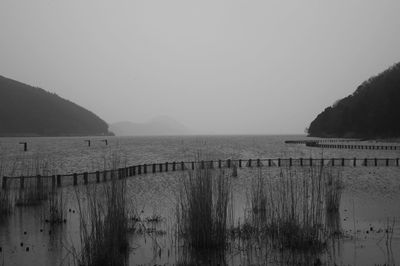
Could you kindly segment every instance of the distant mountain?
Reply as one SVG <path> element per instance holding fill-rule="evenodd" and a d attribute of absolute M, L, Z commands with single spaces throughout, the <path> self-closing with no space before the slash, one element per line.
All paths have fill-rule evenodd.
<path fill-rule="evenodd" d="M 0 136 L 69 136 L 92 135 L 109 135 L 107 123 L 93 113 L 74 103 L 64 99 L 53 93 L 50 93 L 40 88 L 33 87 L 11 79 L 0 76 Z"/>
<path fill-rule="evenodd" d="M 173 119 L 167 116 L 159 116 L 145 123 L 135 123 L 126 121 L 124 122 L 118 122 L 110 125 L 110 130 L 118 136 L 140 136 L 171 135 L 184 135 L 192 133 L 187 127 Z"/>
<path fill-rule="evenodd" d="M 398 63 L 380 74 L 362 83 L 353 94 L 337 102 L 332 106 L 327 108 L 312 121 L 308 130 L 309 136 L 316 137 L 343 137 L 366 138 L 387 138 L 400 137 L 400 63 Z"/>

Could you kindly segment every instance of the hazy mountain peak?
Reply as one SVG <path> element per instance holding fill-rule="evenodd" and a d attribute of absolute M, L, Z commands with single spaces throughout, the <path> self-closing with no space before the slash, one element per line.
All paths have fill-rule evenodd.
<path fill-rule="evenodd" d="M 157 116 L 151 119 L 147 122 L 142 123 L 138 123 L 127 121 L 114 123 L 110 125 L 110 129 L 118 136 L 135 136 L 158 135 L 184 135 L 192 133 L 185 125 L 170 117 L 165 115 L 160 115 L 162 116 Z"/>

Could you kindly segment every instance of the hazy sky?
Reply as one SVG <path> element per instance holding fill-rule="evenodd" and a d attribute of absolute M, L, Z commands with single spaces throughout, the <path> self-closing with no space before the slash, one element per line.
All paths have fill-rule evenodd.
<path fill-rule="evenodd" d="M 0 0 L 0 74 L 56 93 L 93 111 L 109 123 L 126 120 L 141 122 L 158 115 L 168 115 L 192 128 L 203 132 L 226 133 L 302 133 L 316 115 L 329 105 L 353 92 L 360 83 L 400 60 L 400 0 L 379 0 L 291 1 L 278 0 L 274 1 L 162 0 L 125 1 L 43 0 Z"/>

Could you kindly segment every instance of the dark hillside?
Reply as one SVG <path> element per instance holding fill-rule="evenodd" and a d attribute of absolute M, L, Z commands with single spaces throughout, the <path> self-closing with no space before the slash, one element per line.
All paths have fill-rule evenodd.
<path fill-rule="evenodd" d="M 380 74 L 369 79 L 359 86 L 353 94 L 337 102 L 331 107 L 327 108 L 312 121 L 308 130 L 309 136 L 318 137 L 344 137 L 367 138 L 379 138 L 400 137 L 400 62 Z"/>
<path fill-rule="evenodd" d="M 34 87 L 0 76 L 0 136 L 67 136 L 90 135 L 104 135 L 108 134 L 108 125 L 96 115 L 80 106 L 42 89 Z"/>

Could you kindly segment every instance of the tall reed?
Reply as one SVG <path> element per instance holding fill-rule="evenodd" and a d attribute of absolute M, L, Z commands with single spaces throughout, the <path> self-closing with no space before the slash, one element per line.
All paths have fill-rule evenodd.
<path fill-rule="evenodd" d="M 48 159 L 40 158 L 38 155 L 33 158 L 29 158 L 25 159 L 20 162 L 20 175 L 30 177 L 28 178 L 24 178 L 24 187 L 19 189 L 16 201 L 16 206 L 23 206 L 38 205 L 45 201 L 49 198 L 50 190 L 50 181 L 49 176 L 54 172 Z"/>
<path fill-rule="evenodd" d="M 332 186 L 333 172 L 329 171 L 323 167 L 318 168 L 310 168 L 306 171 L 298 172 L 292 169 L 282 170 L 278 176 L 265 179 L 260 171 L 251 192 L 251 205 L 250 212 L 246 215 L 250 221 L 251 232 L 261 235 L 271 240 L 272 245 L 276 248 L 283 249 L 318 249 L 325 246 L 330 235 L 330 231 L 327 229 L 326 220 L 327 208 L 330 200 L 334 198 L 336 208 L 340 203 L 340 198 L 329 195 L 340 195 L 339 190 L 340 186 Z"/>
<path fill-rule="evenodd" d="M 228 221 L 228 207 L 230 192 L 230 185 L 229 176 L 223 171 L 217 171 L 212 169 L 207 165 L 203 170 L 198 167 L 183 178 L 180 196 L 178 200 L 177 213 L 177 220 L 179 237 L 183 239 L 191 248 L 200 249 L 220 249 L 225 247 L 227 243 Z"/>
<path fill-rule="evenodd" d="M 101 265 L 126 265 L 127 261 L 128 239 L 127 240 L 128 226 L 128 220 L 126 209 L 126 185 L 124 180 L 117 180 L 116 173 L 110 182 L 102 185 L 100 188 L 95 185 L 92 187 L 87 187 L 85 195 L 87 199 L 85 207 L 81 204 L 79 195 L 77 194 L 80 217 L 80 230 L 82 250 L 78 260 L 78 264 L 88 266 Z"/>
<path fill-rule="evenodd" d="M 61 190 L 56 189 L 58 188 L 53 187 L 49 195 L 47 202 L 47 213 L 46 222 L 48 222 L 52 224 L 62 223 L 66 221 L 66 199 L 64 196 L 64 192 Z"/>
<path fill-rule="evenodd" d="M 0 190 L 0 220 L 4 216 L 10 213 L 11 213 L 13 205 L 12 196 L 10 188 L 10 181 L 7 182 L 5 187 L 1 187 Z M 4 172 L 4 167 L 2 162 L 0 159 L 0 177 L 1 181 L 0 182 L 2 182 L 2 180 Z"/>

